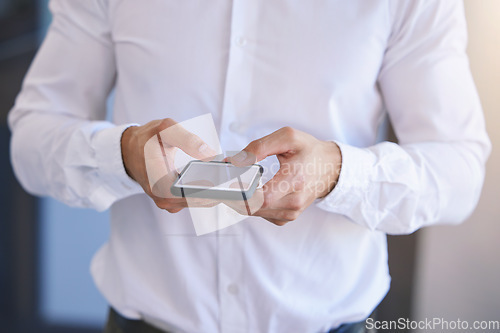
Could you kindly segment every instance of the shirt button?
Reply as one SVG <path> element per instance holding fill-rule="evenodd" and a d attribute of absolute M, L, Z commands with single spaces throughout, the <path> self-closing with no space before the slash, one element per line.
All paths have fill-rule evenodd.
<path fill-rule="evenodd" d="M 237 295 L 239 291 L 238 286 L 235 284 L 232 283 L 228 285 L 227 289 L 229 293 L 233 295 Z"/>
<path fill-rule="evenodd" d="M 239 36 L 241 37 L 236 38 L 236 44 L 241 47 L 243 47 L 247 44 L 247 40 L 243 37 Z"/>

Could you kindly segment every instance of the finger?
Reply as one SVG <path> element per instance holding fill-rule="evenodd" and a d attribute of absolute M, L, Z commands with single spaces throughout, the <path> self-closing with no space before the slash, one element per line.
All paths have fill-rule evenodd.
<path fill-rule="evenodd" d="M 258 216 L 268 219 L 271 219 L 277 221 L 291 221 L 296 220 L 305 209 L 314 201 L 314 197 L 311 196 L 303 192 L 297 193 L 292 193 L 286 196 L 277 202 L 273 202 L 273 206 L 266 208 L 262 208 L 253 215 Z"/>
<path fill-rule="evenodd" d="M 263 189 L 266 202 L 270 203 L 279 201 L 284 197 L 292 193 L 300 191 L 304 188 L 305 181 L 303 174 L 296 175 L 294 171 L 288 164 L 284 164 L 278 171 L 271 180 L 264 184 Z"/>
<path fill-rule="evenodd" d="M 308 196 L 303 193 L 290 193 L 284 197 L 279 200 L 270 203 L 271 206 L 263 207 L 256 213 L 260 216 L 273 217 L 273 214 L 277 211 L 293 211 L 302 212 L 306 208 L 315 200 Z"/>
<path fill-rule="evenodd" d="M 164 210 L 169 210 L 186 208 L 187 204 L 185 200 L 183 201 L 172 201 L 172 199 L 156 199 L 155 197 L 154 201 L 157 207 Z"/>
<path fill-rule="evenodd" d="M 189 208 L 201 207 L 210 208 L 208 207 L 213 207 L 219 204 L 221 202 L 218 200 L 204 198 L 188 197 L 190 196 L 186 197 L 187 204 Z"/>
<path fill-rule="evenodd" d="M 180 207 L 182 208 L 170 209 L 164 209 L 166 210 L 170 213 L 177 213 L 181 211 L 181 210 L 185 208 Z"/>
<path fill-rule="evenodd" d="M 250 165 L 262 160 L 268 156 L 284 154 L 297 151 L 302 148 L 302 144 L 300 138 L 303 134 L 303 133 L 290 127 L 284 127 L 264 137 L 251 142 L 242 151 L 230 158 L 232 164 L 239 166 L 245 166 Z"/>
<path fill-rule="evenodd" d="M 192 203 L 188 202 L 188 204 L 174 205 L 169 206 L 166 208 L 162 208 L 165 210 L 171 213 L 175 213 L 179 212 L 183 209 L 185 208 L 200 207 L 207 208 L 215 206 L 220 203 L 217 202 L 212 201 L 208 202 Z"/>
<path fill-rule="evenodd" d="M 244 215 L 249 215 L 247 207 L 244 201 L 238 200 L 226 200 L 222 202 L 224 204 L 239 214 Z"/>
<path fill-rule="evenodd" d="M 187 207 L 186 199 L 184 198 L 170 198 L 166 199 L 166 198 L 153 197 L 153 200 L 159 205 L 164 206 L 162 207 L 172 206 L 172 207 L 176 206 L 183 207 Z"/>
<path fill-rule="evenodd" d="M 169 210 L 182 208 L 203 207 L 212 207 L 218 204 L 219 202 L 210 199 L 196 198 L 167 198 L 169 199 L 161 198 L 156 198 L 155 196 L 154 200 L 156 204 L 159 208 Z"/>
<path fill-rule="evenodd" d="M 263 218 L 266 220 L 278 226 L 283 226 L 289 222 L 291 221 L 288 221 L 284 220 L 269 218 Z"/>
<path fill-rule="evenodd" d="M 234 210 L 238 213 L 244 215 L 252 215 L 258 211 L 263 205 L 264 201 L 264 197 L 262 188 L 257 188 L 253 194 L 250 198 L 246 198 L 242 196 L 241 200 L 227 200 L 221 201 L 226 205 Z"/>
<path fill-rule="evenodd" d="M 271 220 L 285 222 L 293 221 L 297 219 L 299 217 L 300 213 L 299 211 L 289 210 L 278 209 L 274 210 L 265 210 L 259 211 L 253 216 L 259 216 L 266 219 Z"/>
<path fill-rule="evenodd" d="M 216 151 L 209 147 L 201 138 L 185 129 L 182 125 L 176 123 L 161 131 L 159 134 L 161 138 L 163 145 L 167 145 L 180 148 L 182 150 L 187 154 L 195 158 L 200 159 L 207 159 L 216 155 L 217 155 Z"/>
<path fill-rule="evenodd" d="M 170 191 L 171 184 L 175 181 L 177 174 L 172 161 L 164 156 L 164 153 L 157 136 L 153 136 L 148 140 L 144 146 L 144 160 L 150 189 L 153 195 L 162 198 L 168 198 L 173 196 Z"/>

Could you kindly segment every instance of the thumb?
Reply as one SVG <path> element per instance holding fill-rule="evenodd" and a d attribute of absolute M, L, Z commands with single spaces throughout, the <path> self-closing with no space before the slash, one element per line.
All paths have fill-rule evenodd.
<path fill-rule="evenodd" d="M 188 131 L 181 125 L 177 123 L 163 130 L 159 134 L 165 148 L 170 147 L 178 147 L 187 154 L 198 159 L 206 159 L 217 155 L 216 151 L 209 146 L 198 136 Z"/>
<path fill-rule="evenodd" d="M 274 155 L 287 154 L 285 153 L 295 152 L 301 148 L 301 141 L 298 137 L 303 133 L 290 127 L 284 127 L 264 137 L 251 142 L 242 151 L 230 158 L 231 163 L 237 166 L 245 166 L 253 164 L 262 160 L 269 156 Z"/>

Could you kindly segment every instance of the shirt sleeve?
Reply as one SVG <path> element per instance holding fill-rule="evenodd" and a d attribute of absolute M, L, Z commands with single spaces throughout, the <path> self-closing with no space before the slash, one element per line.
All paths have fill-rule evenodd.
<path fill-rule="evenodd" d="M 370 147 L 360 148 L 339 142 L 343 161 L 339 180 L 334 190 L 317 204 L 320 208 L 346 216 L 355 223 L 391 234 L 409 234 L 421 227 L 436 224 L 457 224 L 464 220 L 474 209 L 479 198 L 484 178 L 485 164 L 491 148 L 485 127 L 481 106 L 471 75 L 465 50 L 467 37 L 462 1 L 394 1 L 390 7 L 393 18 L 393 31 L 389 39 L 378 81 L 388 114 L 400 144 L 385 142 Z"/>
<path fill-rule="evenodd" d="M 127 175 L 122 162 L 120 141 L 122 133 L 130 124 L 116 125 L 106 120 L 106 100 L 115 82 L 116 70 L 110 30 L 108 25 L 106 4 L 99 0 L 72 1 L 68 0 L 51 0 L 50 4 L 53 20 L 48 33 L 25 78 L 22 89 L 8 117 L 9 125 L 12 132 L 11 147 L 11 158 L 16 176 L 27 191 L 36 195 L 51 196 L 69 205 L 104 210 L 116 201 L 142 191 L 140 186 Z"/>

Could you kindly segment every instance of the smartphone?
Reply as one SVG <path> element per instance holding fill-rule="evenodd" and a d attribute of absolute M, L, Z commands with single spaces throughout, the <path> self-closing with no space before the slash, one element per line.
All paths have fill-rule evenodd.
<path fill-rule="evenodd" d="M 171 191 L 173 195 L 181 197 L 189 197 L 204 198 L 226 200 L 246 200 L 251 198 L 259 184 L 263 171 L 263 167 L 257 164 L 245 167 L 237 167 L 228 162 L 216 162 L 218 161 L 206 162 L 197 160 L 193 160 L 187 164 L 171 187 Z"/>

